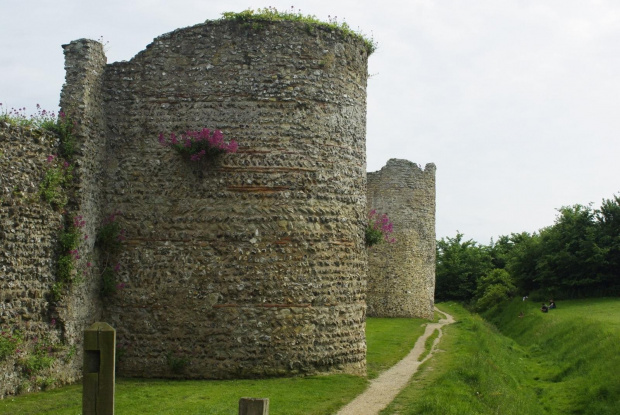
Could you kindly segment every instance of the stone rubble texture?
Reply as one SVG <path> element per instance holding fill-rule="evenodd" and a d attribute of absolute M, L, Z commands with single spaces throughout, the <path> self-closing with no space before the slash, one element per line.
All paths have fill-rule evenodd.
<path fill-rule="evenodd" d="M 375 209 L 378 214 L 386 213 L 393 223 L 395 242 L 378 244 L 369 249 L 368 258 L 367 312 L 370 317 L 412 317 L 432 319 L 434 306 L 436 241 L 435 228 L 435 164 L 428 163 L 423 171 L 417 164 L 401 159 L 390 159 L 380 171 L 367 174 L 367 195 L 368 211 Z"/>
<path fill-rule="evenodd" d="M 38 187 L 45 173 L 47 155 L 58 153 L 58 139 L 39 131 L 0 125 L 0 327 L 19 328 L 30 350 L 35 338 L 47 335 L 53 343 L 64 344 L 48 373 L 58 385 L 80 379 L 82 331 L 96 321 L 108 321 L 117 331 L 117 341 L 122 348 L 117 372 L 123 376 L 199 378 L 234 378 L 341 372 L 365 375 L 365 327 L 367 280 L 370 288 L 394 283 L 394 276 L 366 277 L 377 249 L 369 257 L 363 242 L 367 211 L 365 142 L 367 53 L 362 41 L 333 30 L 291 22 L 266 22 L 254 27 L 231 21 L 214 21 L 162 35 L 130 61 L 107 64 L 102 44 L 85 38 L 64 45 L 66 78 L 60 105 L 75 121 L 79 150 L 75 157 L 76 188 L 67 209 L 82 216 L 86 224 L 77 269 L 89 271 L 56 304 L 48 301 L 54 283 L 59 231 L 65 218 L 38 197 Z M 425 197 L 429 206 L 402 210 L 403 236 L 407 249 L 420 242 L 422 251 L 403 250 L 397 260 L 413 264 L 406 269 L 427 272 L 403 275 L 407 289 L 419 290 L 414 300 L 395 291 L 396 300 L 388 300 L 391 312 L 401 303 L 407 315 L 428 316 L 423 300 L 432 307 L 433 297 L 430 268 L 429 237 L 434 245 L 434 167 L 418 174 L 408 163 L 395 171 L 393 181 L 405 180 L 405 188 Z M 226 140 L 237 140 L 240 150 L 206 163 L 192 163 L 158 143 L 158 134 L 206 128 L 222 130 Z M 116 211 L 127 235 L 124 251 L 113 260 L 121 265 L 117 279 L 126 286 L 102 301 L 100 293 L 103 255 L 93 243 L 104 217 Z M 28 390 L 15 355 L 0 363 L 0 397 Z M 368 206 L 396 208 L 397 194 L 379 194 L 370 185 L 378 173 L 369 174 Z M 369 312 L 385 311 L 373 303 Z"/>
<path fill-rule="evenodd" d="M 118 259 L 122 269 L 119 280 L 127 286 L 105 304 L 104 318 L 117 329 L 119 342 L 129 345 L 118 369 L 123 375 L 150 377 L 219 378 L 268 376 L 337 371 L 365 374 L 365 303 L 366 255 L 361 236 L 365 214 L 365 134 L 367 53 L 360 40 L 318 27 L 309 32 L 305 25 L 293 22 L 267 23 L 257 29 L 234 22 L 218 21 L 181 29 L 159 37 L 133 60 L 106 65 L 102 85 L 106 151 L 102 196 L 108 211 L 121 211 L 128 237 L 126 250 Z M 157 142 L 158 135 L 206 128 L 222 130 L 226 139 L 239 142 L 239 151 L 207 163 L 192 163 Z M 171 370 L 171 358 L 192 363 L 177 371 Z"/>

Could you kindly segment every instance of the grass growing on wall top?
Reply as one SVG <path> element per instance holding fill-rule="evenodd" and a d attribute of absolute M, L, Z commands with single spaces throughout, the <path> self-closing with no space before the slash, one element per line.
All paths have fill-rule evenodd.
<path fill-rule="evenodd" d="M 319 20 L 315 15 L 303 15 L 300 10 L 295 11 L 293 7 L 284 11 L 280 11 L 273 7 L 268 7 L 264 8 L 258 8 L 257 10 L 249 9 L 239 12 L 226 12 L 222 13 L 222 20 L 232 20 L 247 23 L 266 21 L 270 22 L 277 21 L 296 21 L 304 23 L 308 25 L 314 25 L 327 28 L 340 30 L 345 36 L 349 36 L 363 40 L 367 51 L 368 55 L 372 54 L 377 48 L 377 43 L 372 37 L 368 38 L 363 34 L 350 28 L 346 22 L 339 22 L 336 16 L 332 17 L 330 16 L 327 22 Z"/>

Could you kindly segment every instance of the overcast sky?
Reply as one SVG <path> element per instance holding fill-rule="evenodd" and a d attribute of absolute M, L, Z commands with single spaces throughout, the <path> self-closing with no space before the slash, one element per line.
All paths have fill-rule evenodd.
<path fill-rule="evenodd" d="M 382 0 L 321 1 L 189 0 L 109 0 L 105 1 L 53 0 L 0 0 L 0 100 L 4 107 L 25 107 L 30 115 L 38 102 L 46 109 L 57 109 L 61 87 L 64 81 L 64 60 L 61 45 L 80 38 L 101 39 L 106 43 L 108 62 L 131 59 L 158 35 L 220 17 L 222 12 L 272 6 L 284 11 L 292 6 L 325 21 L 330 15 L 375 38 L 379 47 L 369 60 L 367 135 L 368 171 L 377 171 L 391 158 L 404 158 L 423 166 L 431 161 L 437 165 L 437 237 L 455 236 L 457 230 L 485 245 L 490 238 L 522 231 L 533 232 L 553 223 L 557 208 L 578 203 L 600 206 L 601 200 L 620 193 L 620 115 L 620 1 L 547 0 Z"/>

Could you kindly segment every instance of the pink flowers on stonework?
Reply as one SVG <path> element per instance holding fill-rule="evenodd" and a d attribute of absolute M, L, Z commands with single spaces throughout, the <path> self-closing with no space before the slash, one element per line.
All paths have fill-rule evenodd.
<path fill-rule="evenodd" d="M 36 104 L 36 113 L 29 115 L 27 115 L 26 107 L 16 108 L 12 108 L 8 110 L 4 108 L 2 103 L 0 103 L 0 119 L 10 119 L 14 121 L 19 125 L 29 125 L 40 126 L 47 122 L 53 122 L 56 118 L 55 112 L 43 109 L 39 104 Z"/>
<path fill-rule="evenodd" d="M 224 140 L 223 133 L 219 130 L 212 130 L 204 128 L 199 131 L 188 131 L 180 136 L 171 133 L 168 139 L 162 132 L 159 136 L 159 143 L 164 146 L 173 148 L 182 155 L 188 158 L 192 161 L 206 160 L 225 153 L 233 153 L 237 151 L 238 145 L 236 141 L 232 139 L 228 144 Z"/>
<path fill-rule="evenodd" d="M 393 225 L 386 213 L 379 215 L 375 209 L 374 209 L 368 213 L 368 224 L 365 232 L 366 246 L 370 247 L 381 242 L 392 243 L 396 242 L 395 238 L 391 235 L 393 232 Z"/>
<path fill-rule="evenodd" d="M 84 227 L 86 223 L 82 215 L 78 215 L 73 218 L 73 226 L 76 228 L 80 229 Z"/>

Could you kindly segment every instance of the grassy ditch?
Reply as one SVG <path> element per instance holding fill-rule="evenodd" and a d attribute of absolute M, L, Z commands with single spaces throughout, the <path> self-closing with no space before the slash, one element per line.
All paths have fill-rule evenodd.
<path fill-rule="evenodd" d="M 486 316 L 491 321 L 500 329 L 501 333 L 512 338 L 528 351 L 533 369 L 533 376 L 528 382 L 535 391 L 546 414 L 576 414 L 617 415 L 620 411 L 620 323 L 620 298 L 603 298 L 557 302 L 558 308 L 545 313 L 540 312 L 540 304 L 527 301 L 515 300 L 503 306 L 501 310 Z M 523 311 L 523 317 L 517 317 Z"/>
<path fill-rule="evenodd" d="M 558 308 L 545 314 L 540 313 L 540 303 L 524 302 L 519 299 L 499 306 L 484 319 L 467 311 L 456 303 L 443 303 L 438 306 L 454 316 L 457 322 L 444 328 L 444 335 L 439 346 L 440 350 L 432 359 L 424 364 L 407 387 L 382 414 L 427 414 L 448 415 L 452 414 L 553 415 L 575 414 L 586 415 L 618 415 L 620 406 L 620 348 L 620 299 L 593 299 L 558 302 Z"/>
<path fill-rule="evenodd" d="M 270 415 L 319 415 L 332 414 L 364 390 L 368 383 L 367 379 L 348 375 L 325 376 L 252 380 L 208 381 L 190 381 L 117 379 L 115 402 L 116 414 L 237 414 L 239 397 L 268 397 L 270 401 Z M 415 319 L 383 319 L 369 318 L 367 322 L 368 356 L 367 363 L 368 371 L 373 377 L 405 356 L 413 346 L 418 336 L 423 333 L 425 320 Z M 74 415 L 81 412 L 81 385 L 73 385 L 54 390 L 7 398 L 0 401 L 0 415 L 11 414 L 30 415 L 39 414 Z"/>
<path fill-rule="evenodd" d="M 527 366 L 523 364 L 527 359 L 526 352 L 512 340 L 498 334 L 496 330 L 479 316 L 471 314 L 456 303 L 443 303 L 438 307 L 454 316 L 456 322 L 443 328 L 444 334 L 439 345 L 437 353 L 420 368 L 409 384 L 389 406 L 380 414 L 435 414 L 439 415 L 488 414 L 516 415 L 541 413 L 534 390 L 526 386 L 529 372 Z"/>

